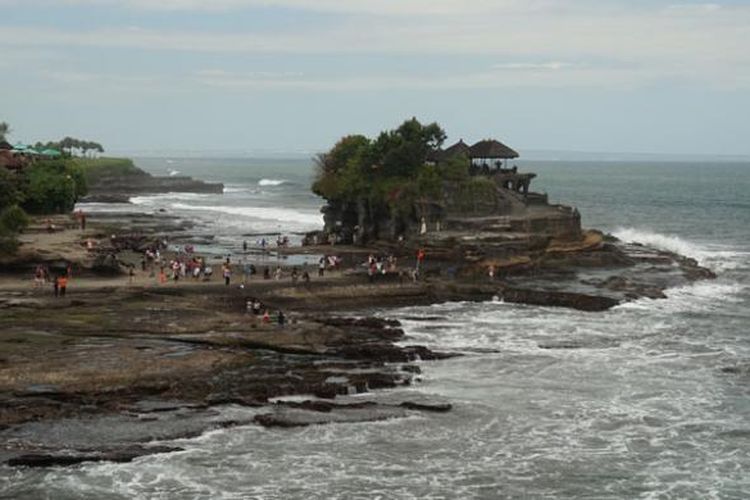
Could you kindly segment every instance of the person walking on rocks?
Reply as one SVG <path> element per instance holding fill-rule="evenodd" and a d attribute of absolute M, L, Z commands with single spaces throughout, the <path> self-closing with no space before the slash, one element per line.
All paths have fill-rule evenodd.
<path fill-rule="evenodd" d="M 422 271 L 422 269 L 424 262 L 426 254 L 424 249 L 420 248 L 417 253 L 417 260 L 416 267 L 418 271 Z"/>
<path fill-rule="evenodd" d="M 327 258 L 326 256 L 322 256 L 319 260 L 318 267 L 318 275 L 319 277 L 323 277 L 325 272 Z"/>
<path fill-rule="evenodd" d="M 226 287 L 230 285 L 231 274 L 231 270 L 229 264 L 225 263 L 222 267 L 222 272 Z"/>
<path fill-rule="evenodd" d="M 59 289 L 59 296 L 61 297 L 65 297 L 68 282 L 68 278 L 67 275 L 60 275 L 57 280 L 57 285 Z"/>

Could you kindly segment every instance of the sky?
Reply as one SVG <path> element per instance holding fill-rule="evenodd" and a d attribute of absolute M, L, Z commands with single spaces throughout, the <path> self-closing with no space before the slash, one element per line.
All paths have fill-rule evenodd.
<path fill-rule="evenodd" d="M 205 151 L 258 155 L 323 151 L 344 135 L 357 132 L 373 136 L 412 117 L 442 124 L 451 141 L 497 138 L 518 150 L 547 150 L 700 155 L 750 155 L 750 0 L 704 2 L 669 0 L 0 0 L 0 120 L 12 125 L 11 141 L 36 142 L 69 136 L 101 142 L 107 150 L 162 154 Z"/>

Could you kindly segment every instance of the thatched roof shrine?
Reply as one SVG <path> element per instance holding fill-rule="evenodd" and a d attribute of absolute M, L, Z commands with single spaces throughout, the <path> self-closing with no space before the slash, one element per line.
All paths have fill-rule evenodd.
<path fill-rule="evenodd" d="M 473 159 L 509 159 L 518 158 L 519 154 L 513 149 L 494 139 L 489 139 L 478 142 L 469 148 L 468 156 Z"/>

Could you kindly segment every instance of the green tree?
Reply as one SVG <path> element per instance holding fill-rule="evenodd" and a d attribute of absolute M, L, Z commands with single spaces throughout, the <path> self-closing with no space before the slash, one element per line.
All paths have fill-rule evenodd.
<path fill-rule="evenodd" d="M 316 177 L 312 187 L 313 192 L 327 199 L 333 200 L 346 199 L 354 199 L 367 185 L 372 168 L 369 159 L 370 155 L 371 141 L 362 135 L 353 135 L 342 138 L 328 153 L 320 154 L 315 158 L 316 170 Z"/>
<path fill-rule="evenodd" d="M 6 207 L 20 203 L 23 199 L 23 195 L 21 183 L 19 177 L 4 168 L 0 167 L 0 210 Z"/>
<path fill-rule="evenodd" d="M 10 127 L 7 122 L 0 122 L 0 141 L 4 141 L 6 140 L 6 136 L 10 134 L 11 130 Z"/>
<path fill-rule="evenodd" d="M 447 159 L 441 166 L 442 177 L 447 181 L 453 183 L 461 183 L 467 181 L 470 176 L 470 160 L 467 155 L 460 154 Z"/>
<path fill-rule="evenodd" d="M 70 164 L 70 160 L 50 160 L 36 162 L 24 171 L 26 187 L 26 191 L 23 208 L 31 213 L 65 213 L 72 210 L 78 198 L 86 192 L 85 179 L 81 170 Z"/>
<path fill-rule="evenodd" d="M 447 135 L 437 123 L 423 125 L 415 118 L 406 121 L 395 130 L 382 132 L 374 144 L 375 161 L 380 167 L 380 173 L 384 176 L 396 176 L 409 177 L 415 175 L 418 169 L 424 164 L 429 152 L 435 150 L 441 146 Z"/>
<path fill-rule="evenodd" d="M 18 233 L 28 226 L 29 220 L 27 215 L 24 210 L 17 205 L 11 205 L 0 211 L 0 232 L 6 233 Z"/>

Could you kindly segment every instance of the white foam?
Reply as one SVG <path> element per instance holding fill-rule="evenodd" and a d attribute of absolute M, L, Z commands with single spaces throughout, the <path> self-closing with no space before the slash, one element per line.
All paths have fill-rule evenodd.
<path fill-rule="evenodd" d="M 283 184 L 287 182 L 285 180 L 273 179 L 264 179 L 266 178 L 262 179 L 258 182 L 259 187 L 260 186 L 278 186 Z"/>
<path fill-rule="evenodd" d="M 743 300 L 741 295 L 748 287 L 739 283 L 723 283 L 715 281 L 700 281 L 692 284 L 666 290 L 667 299 L 654 300 L 650 299 L 641 299 L 619 305 L 614 309 L 658 310 L 668 312 L 691 312 L 699 311 L 706 312 L 725 308 L 727 303 L 739 303 Z"/>
<path fill-rule="evenodd" d="M 242 207 L 193 205 L 181 203 L 172 203 L 170 208 L 181 210 L 193 210 L 219 212 L 224 214 L 241 216 L 263 220 L 267 220 L 289 224 L 308 226 L 312 228 L 318 228 L 322 226 L 323 222 L 322 214 L 307 212 L 286 208 L 264 207 Z"/>
<path fill-rule="evenodd" d="M 155 195 L 147 195 L 131 197 L 129 200 L 131 204 L 138 205 L 148 205 L 146 206 L 162 204 L 166 200 L 183 200 L 188 201 L 205 199 L 213 195 L 212 194 L 200 193 L 171 192 L 169 193 L 163 193 Z"/>
<path fill-rule="evenodd" d="M 747 266 L 749 262 L 750 253 L 736 250 L 730 247 L 718 245 L 703 245 L 685 240 L 675 235 L 668 235 L 635 228 L 621 228 L 613 232 L 614 236 L 627 243 L 640 243 L 657 249 L 671 252 L 694 259 L 704 266 L 720 271 L 735 269 Z"/>
<path fill-rule="evenodd" d="M 621 228 L 613 232 L 614 236 L 627 243 L 640 243 L 661 250 L 672 252 L 699 260 L 705 256 L 705 251 L 697 245 L 684 240 L 677 236 L 671 235 L 666 235 L 646 230 L 642 230 L 634 228 Z"/>

